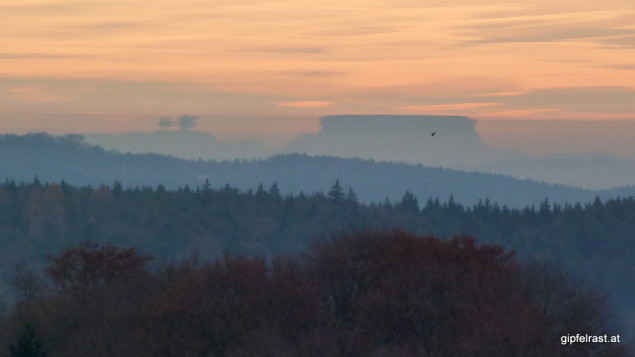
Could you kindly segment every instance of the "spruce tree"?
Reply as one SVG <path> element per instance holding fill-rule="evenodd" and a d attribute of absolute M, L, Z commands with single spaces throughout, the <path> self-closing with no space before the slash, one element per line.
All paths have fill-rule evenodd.
<path fill-rule="evenodd" d="M 344 196 L 344 192 L 339 182 L 339 180 L 336 180 L 335 184 L 333 185 L 328 193 L 328 197 L 335 203 L 339 203 L 343 200 Z"/>

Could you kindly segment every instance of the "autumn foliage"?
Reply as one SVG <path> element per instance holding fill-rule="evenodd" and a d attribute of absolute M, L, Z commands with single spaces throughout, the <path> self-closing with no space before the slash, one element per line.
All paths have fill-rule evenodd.
<path fill-rule="evenodd" d="M 46 274 L 58 289 L 83 288 L 119 281 L 127 280 L 143 272 L 145 263 L 153 259 L 147 255 L 139 255 L 134 248 L 121 249 L 109 244 L 99 246 L 94 243 L 84 243 L 81 247 L 68 249 L 58 256 L 49 256 L 50 264 L 46 270 Z"/>
<path fill-rule="evenodd" d="M 592 344 L 560 345 L 560 335 L 573 333 L 610 334 L 609 321 L 600 298 L 590 290 L 581 288 L 561 272 L 543 267 L 522 268 L 511 253 L 498 246 L 477 244 L 474 238 L 462 236 L 447 240 L 418 236 L 401 231 L 370 231 L 343 235 L 316 242 L 309 252 L 297 258 L 281 257 L 269 260 L 228 255 L 211 262 L 200 263 L 193 259 L 151 270 L 144 265 L 151 259 L 131 249 L 91 245 L 71 249 L 51 258 L 46 273 L 52 285 L 47 293 L 28 303 L 18 304 L 3 326 L 3 341 L 8 346 L 25 324 L 31 325 L 50 356 L 402 356 L 628 356 L 625 344 Z"/>

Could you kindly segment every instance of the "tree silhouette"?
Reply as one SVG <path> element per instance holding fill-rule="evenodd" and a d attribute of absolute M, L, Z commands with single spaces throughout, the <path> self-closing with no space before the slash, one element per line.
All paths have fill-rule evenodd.
<path fill-rule="evenodd" d="M 403 196 L 401 200 L 396 207 L 397 209 L 403 212 L 408 212 L 419 213 L 420 208 L 417 197 L 410 191 L 406 191 Z"/>
<path fill-rule="evenodd" d="M 336 180 L 335 184 L 332 186 L 327 195 L 335 204 L 341 203 L 345 195 L 342 187 L 340 184 L 339 180 Z"/>
<path fill-rule="evenodd" d="M 47 357 L 47 354 L 44 349 L 42 344 L 36 335 L 35 330 L 30 324 L 25 324 L 18 336 L 16 342 L 9 347 L 10 357 Z"/>

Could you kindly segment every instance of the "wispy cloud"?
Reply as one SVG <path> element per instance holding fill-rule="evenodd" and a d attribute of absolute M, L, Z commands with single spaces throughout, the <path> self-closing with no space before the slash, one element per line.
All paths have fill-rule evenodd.
<path fill-rule="evenodd" d="M 562 109 L 554 108 L 532 108 L 528 109 L 515 109 L 507 110 L 491 111 L 487 111 L 480 113 L 471 115 L 471 117 L 479 119 L 488 119 L 492 118 L 501 119 L 534 119 L 544 117 L 544 114 L 553 113 L 557 113 L 562 112 Z"/>
<path fill-rule="evenodd" d="M 523 91 L 507 91 L 503 92 L 484 93 L 476 95 L 476 97 L 504 97 L 515 96 L 524 95 L 528 93 L 529 92 Z"/>
<path fill-rule="evenodd" d="M 621 65 L 608 65 L 604 67 L 606 68 L 621 70 L 635 70 L 635 64 L 625 64 Z"/>
<path fill-rule="evenodd" d="M 66 93 L 61 93 L 40 85 L 25 86 L 10 86 L 0 89 L 0 93 L 4 92 L 6 96 L 7 96 L 14 100 L 32 103 L 46 103 L 65 102 L 71 100 L 71 96 Z"/>
<path fill-rule="evenodd" d="M 322 30 L 316 31 L 311 34 L 321 36 L 366 36 L 373 35 L 386 34 L 393 33 L 399 31 L 400 27 L 396 26 L 369 25 L 363 26 L 359 26 L 348 24 L 344 25 L 337 25 L 332 27 L 327 30 Z"/>
<path fill-rule="evenodd" d="M 436 80 L 425 82 L 420 82 L 407 85 L 389 86 L 383 86 L 375 89 L 377 92 L 390 93 L 403 97 L 405 92 L 410 98 L 417 99 L 418 97 L 429 98 L 456 98 L 486 96 L 490 93 L 520 93 L 518 86 L 514 79 L 507 79 L 499 77 L 448 75 L 442 80 Z"/>
<path fill-rule="evenodd" d="M 275 72 L 275 74 L 280 76 L 297 77 L 322 78 L 326 78 L 335 77 L 341 76 L 345 74 L 345 72 L 334 71 L 316 70 L 310 71 L 287 71 Z"/>
<path fill-rule="evenodd" d="M 262 52 L 267 53 L 290 54 L 319 54 L 327 52 L 325 48 L 314 47 L 253 47 L 244 49 L 241 51 L 248 52 Z"/>
<path fill-rule="evenodd" d="M 607 110 L 635 110 L 635 89 L 627 87 L 614 87 L 598 86 L 596 87 L 582 87 L 554 88 L 535 90 L 523 95 L 510 97 L 505 100 L 506 105 L 532 107 L 541 107 L 546 106 L 562 108 L 568 108 L 582 111 L 603 108 L 607 108 Z"/>
<path fill-rule="evenodd" d="M 330 107 L 335 105 L 335 103 L 330 101 L 293 101 L 289 102 L 280 102 L 276 104 L 281 107 L 302 108 L 319 108 Z"/>
<path fill-rule="evenodd" d="M 438 113 L 453 112 L 471 110 L 482 108 L 501 106 L 501 103 L 456 103 L 454 104 L 445 104 L 431 105 L 409 106 L 405 106 L 400 108 L 408 111 L 412 111 L 432 113 Z"/>
<path fill-rule="evenodd" d="M 625 48 L 630 49 L 635 48 L 635 30 L 630 30 L 627 35 L 615 36 L 605 37 L 596 40 L 604 45 L 608 47 L 615 48 Z"/>
<path fill-rule="evenodd" d="M 623 87 L 599 87 L 578 87 L 541 89 L 514 96 L 500 97 L 501 105 L 497 110 L 485 111 L 474 113 L 474 117 L 497 118 L 572 118 L 585 119 L 592 117 L 596 119 L 621 118 L 633 118 L 635 111 L 635 88 Z"/>
<path fill-rule="evenodd" d="M 622 11 L 587 11 L 585 12 L 565 12 L 552 14 L 522 15 L 471 21 L 469 25 L 463 27 L 462 34 L 473 39 L 467 42 L 475 44 L 502 43 L 583 41 L 608 45 L 611 44 L 629 46 L 633 43 L 631 37 L 635 36 L 635 29 L 625 25 L 632 24 L 635 19 L 635 13 Z"/>
<path fill-rule="evenodd" d="M 56 54 L 52 53 L 0 53 L 0 59 L 57 59 L 78 58 L 85 57 L 87 56 L 79 55 Z"/>

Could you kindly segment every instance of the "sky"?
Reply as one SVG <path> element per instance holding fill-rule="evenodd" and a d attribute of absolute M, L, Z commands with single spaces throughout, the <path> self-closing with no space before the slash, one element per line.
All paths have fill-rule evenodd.
<path fill-rule="evenodd" d="M 496 122 L 552 120 L 560 124 L 573 121 L 635 121 L 635 3 L 631 0 L 541 0 L 510 2 L 495 0 L 467 0 L 315 1 L 195 0 L 167 1 L 113 0 L 105 2 L 78 0 L 2 0 L 0 8 L 0 132 L 47 131 L 53 133 L 152 131 L 161 129 L 161 118 L 197 117 L 196 128 L 227 139 L 257 138 L 282 141 L 300 133 L 318 131 L 318 117 L 336 114 L 403 114 L 464 115 L 486 122 L 488 140 L 510 136 L 509 129 L 497 130 Z M 522 138 L 525 128 L 511 133 Z"/>

